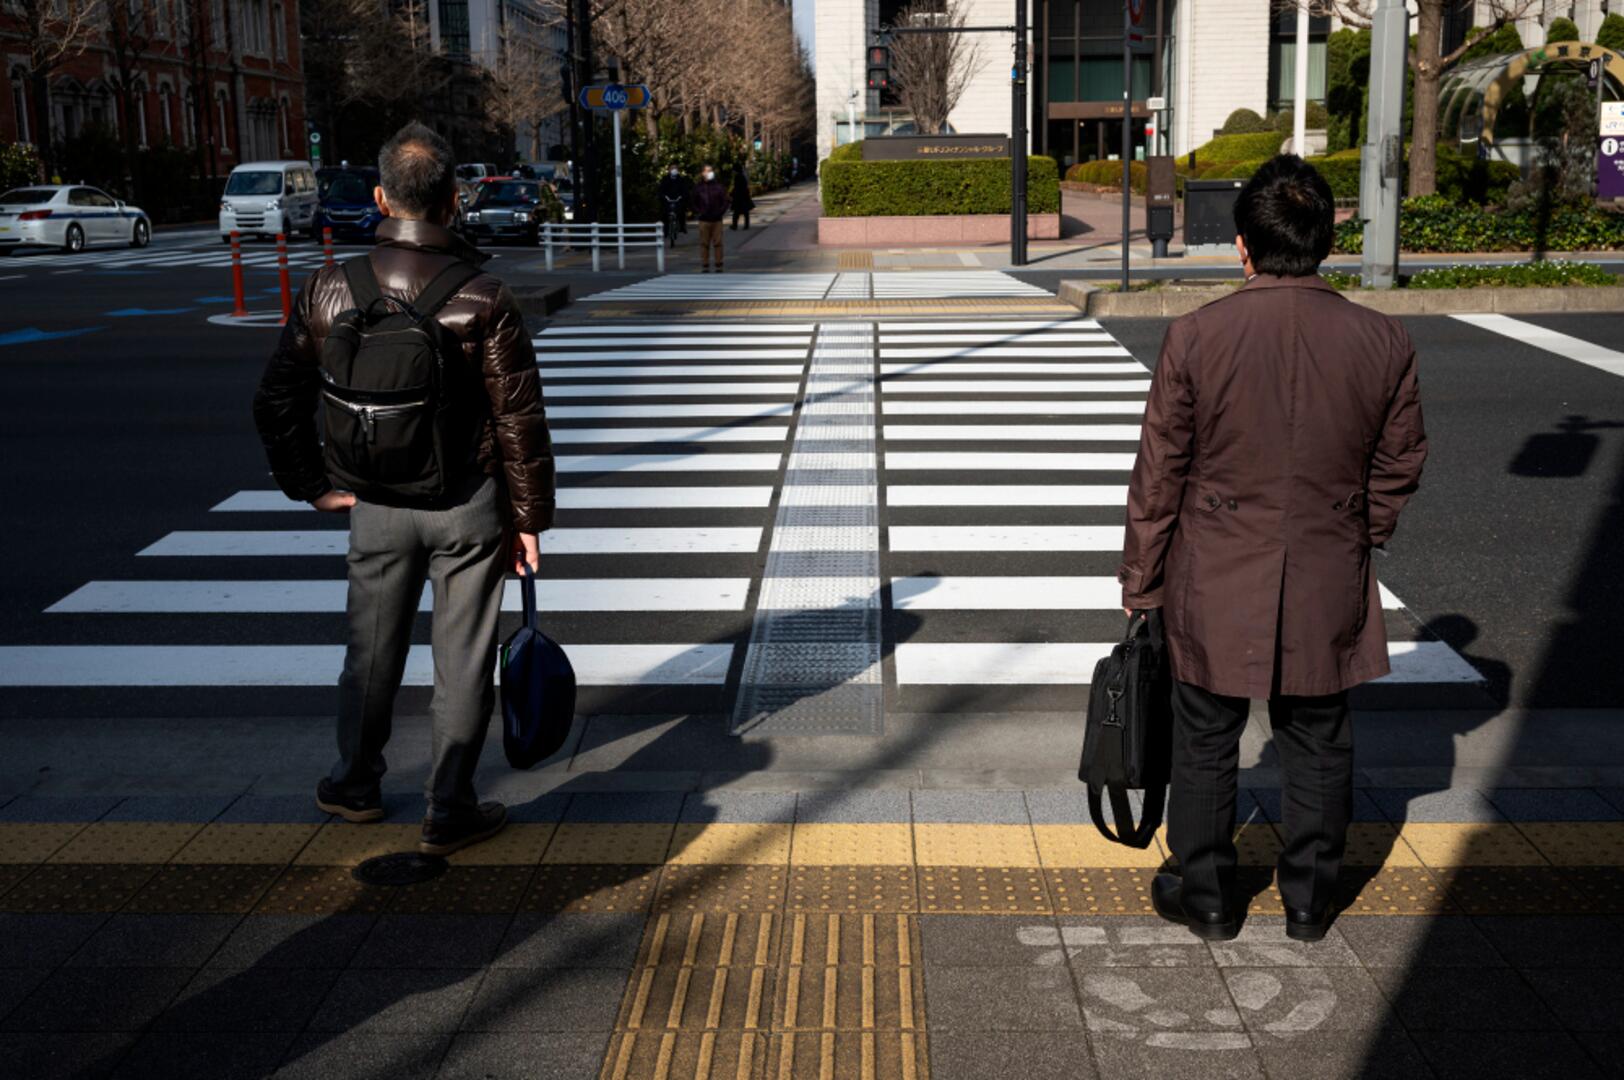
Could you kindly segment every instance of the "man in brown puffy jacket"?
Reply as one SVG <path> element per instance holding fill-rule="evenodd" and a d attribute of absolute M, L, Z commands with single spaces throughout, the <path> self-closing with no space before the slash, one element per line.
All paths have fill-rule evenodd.
<path fill-rule="evenodd" d="M 498 614 L 506 570 L 539 566 L 538 534 L 551 526 L 554 507 L 554 464 L 533 348 L 520 311 L 508 290 L 491 274 L 473 274 L 435 316 L 460 345 L 460 356 L 441 356 L 447 364 L 465 364 L 464 394 L 448 398 L 480 432 L 440 499 L 368 501 L 334 487 L 324 467 L 315 411 L 322 384 L 321 349 L 336 316 L 355 306 L 341 266 L 319 269 L 304 285 L 255 397 L 254 417 L 276 482 L 289 497 L 330 513 L 349 513 L 349 640 L 339 687 L 338 762 L 317 787 L 317 806 L 354 823 L 382 819 L 381 787 L 395 695 L 403 678 L 425 578 L 433 584 L 433 750 L 420 851 L 441 856 L 496 834 L 506 822 L 505 806 L 476 799 L 473 780 L 494 705 L 494 671 Z M 383 297 L 410 303 L 440 274 L 459 261 L 478 265 L 484 257 L 447 229 L 456 209 L 455 158 L 445 140 L 418 123 L 405 126 L 381 151 L 377 201 L 385 216 L 370 260 Z"/>

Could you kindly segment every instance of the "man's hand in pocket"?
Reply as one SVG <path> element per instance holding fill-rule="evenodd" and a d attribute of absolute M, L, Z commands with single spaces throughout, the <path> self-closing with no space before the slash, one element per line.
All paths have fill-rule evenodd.
<path fill-rule="evenodd" d="M 340 513 L 349 511 L 356 504 L 356 498 L 353 493 L 331 490 L 313 500 L 311 504 L 318 510 L 326 512 Z"/>

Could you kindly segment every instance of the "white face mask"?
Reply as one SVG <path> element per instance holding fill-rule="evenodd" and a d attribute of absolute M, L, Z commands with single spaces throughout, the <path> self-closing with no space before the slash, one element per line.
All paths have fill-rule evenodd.
<path fill-rule="evenodd" d="M 716 177 L 713 171 L 706 170 L 703 175 L 705 180 L 712 180 Z"/>

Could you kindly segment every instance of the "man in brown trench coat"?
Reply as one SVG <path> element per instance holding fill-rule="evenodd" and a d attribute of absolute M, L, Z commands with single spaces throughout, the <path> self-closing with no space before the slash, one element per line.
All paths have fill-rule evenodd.
<path fill-rule="evenodd" d="M 1343 852 L 1352 799 L 1352 741 L 1346 690 L 1389 671 L 1384 623 L 1369 551 L 1391 538 L 1400 509 L 1416 490 L 1426 450 L 1413 346 L 1399 322 L 1346 301 L 1315 273 L 1333 238 L 1333 193 L 1315 170 L 1296 157 L 1280 156 L 1259 169 L 1236 202 L 1237 245 L 1248 279 L 1240 289 L 1171 324 L 1155 371 L 1129 493 L 1125 548 L 1119 577 L 1127 610 L 1162 608 L 1174 684 L 1174 750 L 1167 836 L 1180 873 L 1157 876 L 1152 893 L 1158 912 L 1208 938 L 1231 938 L 1238 928 L 1233 895 L 1238 744 L 1252 699 L 1265 698 L 1285 778 L 1279 882 L 1290 936 L 1311 941 L 1324 935 Z"/>

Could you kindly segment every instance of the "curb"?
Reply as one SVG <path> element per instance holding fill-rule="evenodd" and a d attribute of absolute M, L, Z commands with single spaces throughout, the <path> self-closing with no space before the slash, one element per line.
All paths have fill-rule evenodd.
<path fill-rule="evenodd" d="M 1476 313 L 1534 314 L 1541 313 L 1624 312 L 1624 286 L 1577 287 L 1496 287 L 1426 290 L 1352 290 L 1341 293 L 1351 302 L 1390 315 L 1431 315 Z M 1126 295 L 1102 291 L 1086 280 L 1063 280 L 1057 291 L 1060 299 L 1080 309 L 1085 314 L 1098 317 L 1179 317 L 1231 293 L 1232 289 L 1201 286 L 1164 288 Z"/>
<path fill-rule="evenodd" d="M 571 303 L 571 291 L 568 284 L 555 286 L 515 286 L 510 289 L 523 313 L 535 316 L 549 316 Z"/>

